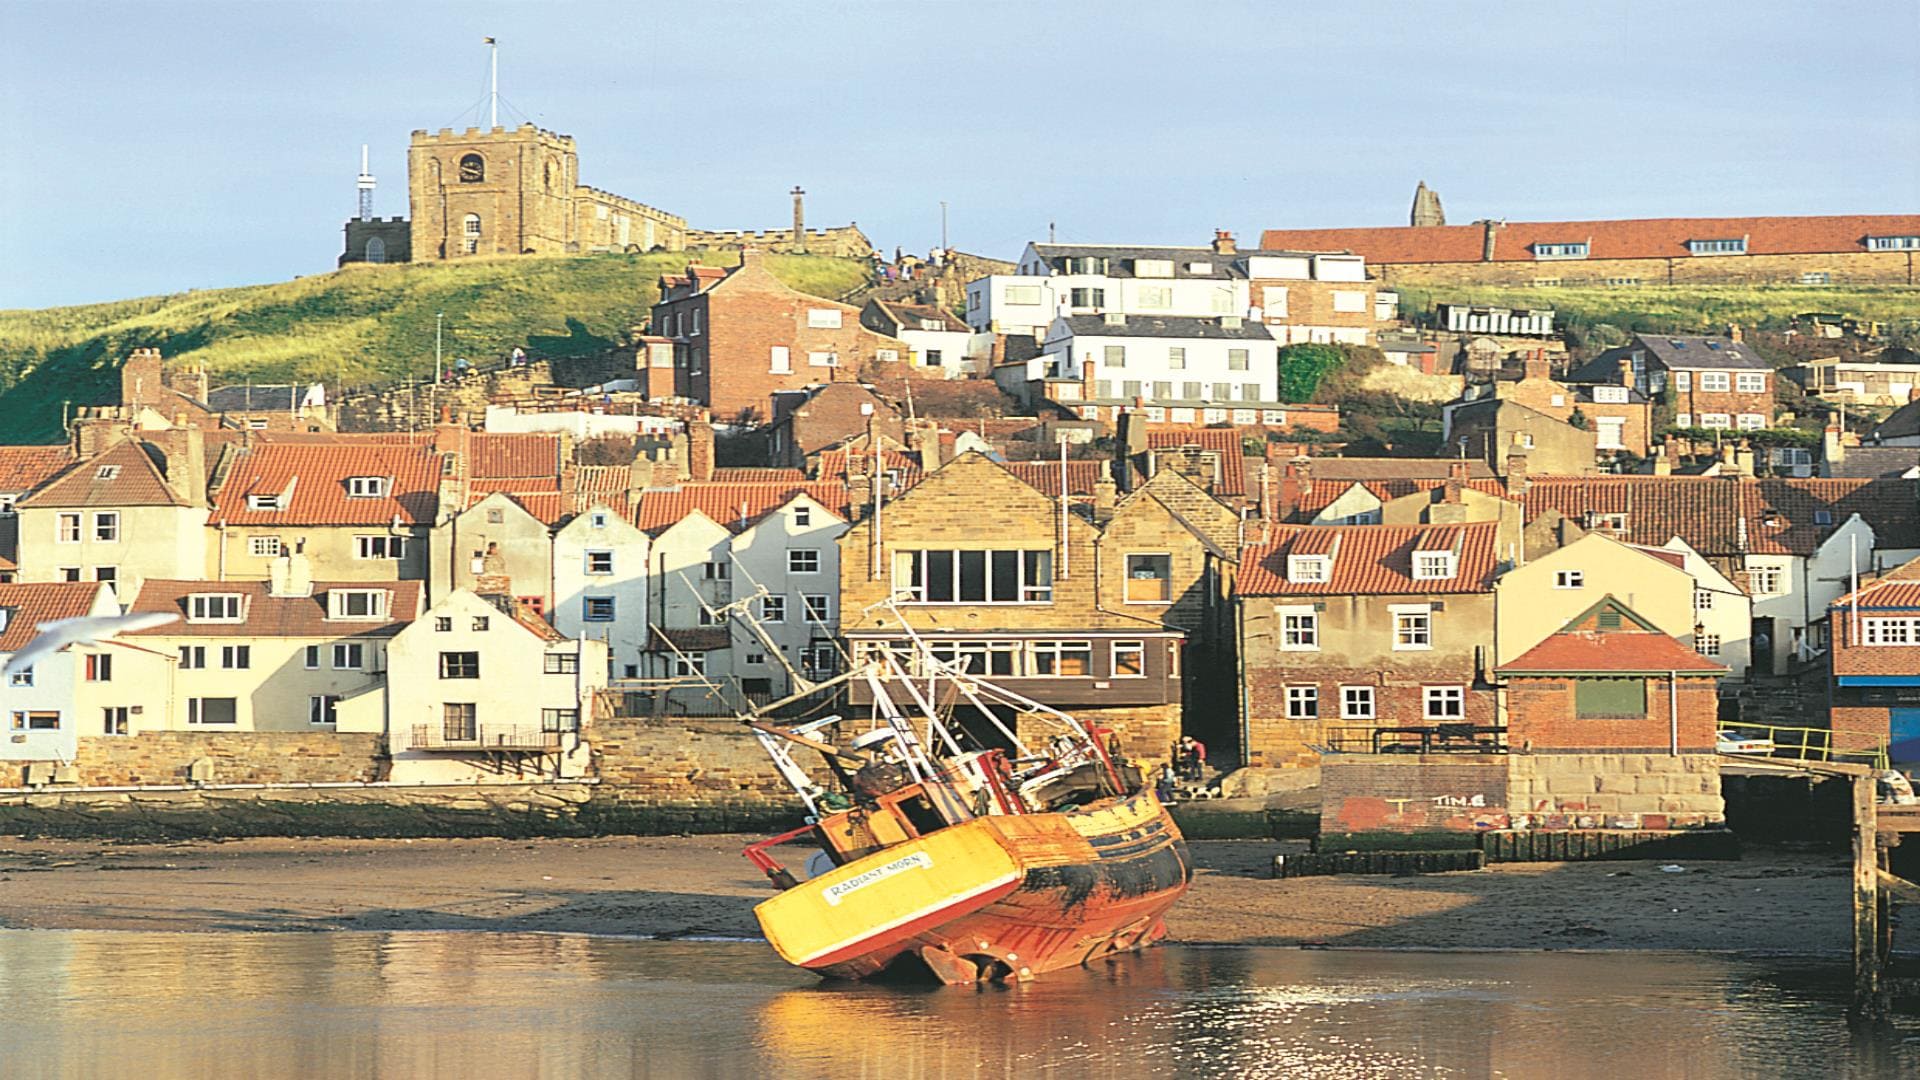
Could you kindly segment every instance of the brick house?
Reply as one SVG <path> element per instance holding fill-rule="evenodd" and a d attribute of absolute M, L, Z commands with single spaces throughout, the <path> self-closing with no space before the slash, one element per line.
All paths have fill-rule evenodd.
<path fill-rule="evenodd" d="M 1617 451 L 1644 458 L 1650 453 L 1652 425 L 1652 399 L 1622 378 L 1610 383 L 1568 383 L 1551 378 L 1551 362 L 1538 351 L 1524 358 L 1521 378 L 1468 387 L 1468 395 L 1443 407 L 1443 441 L 1452 439 L 1454 413 L 1490 397 L 1566 422 L 1572 422 L 1577 412 L 1594 442 L 1594 450 L 1609 457 Z M 1561 471 L 1541 462 L 1529 462 L 1534 472 Z"/>
<path fill-rule="evenodd" d="M 1828 609 L 1831 632 L 1831 720 L 1837 748 L 1856 749 L 1888 739 L 1892 761 L 1909 764 L 1920 760 L 1920 560 L 1915 560 L 1836 600 Z"/>
<path fill-rule="evenodd" d="M 824 451 L 874 433 L 897 447 L 905 447 L 906 432 L 903 419 L 895 406 L 866 385 L 855 382 L 836 382 L 791 393 L 783 392 L 775 395 L 773 421 L 768 432 L 770 463 L 777 466 L 805 469 Z"/>
<path fill-rule="evenodd" d="M 1128 757 L 1164 761 L 1181 730 L 1181 650 L 1185 634 L 1174 622 L 1206 567 L 1195 532 L 1180 528 L 1157 498 L 1142 501 L 1108 540 L 1096 524 L 977 452 L 957 457 L 852 526 L 841 539 L 840 628 L 856 664 L 892 653 L 914 669 L 908 629 L 943 658 L 964 661 L 1004 686 L 1046 705 L 1119 732 Z M 855 681 L 851 697 L 856 706 L 868 704 L 872 691 Z M 934 698 L 943 699 L 952 689 L 936 680 Z M 1129 566 L 1147 571 L 1142 579 L 1129 576 Z"/>
<path fill-rule="evenodd" d="M 1285 766 L 1311 763 L 1318 758 L 1312 747 L 1326 744 L 1330 726 L 1399 727 L 1448 723 L 1494 724 L 1496 700 L 1489 677 L 1495 638 L 1494 581 L 1502 565 L 1497 553 L 1498 522 L 1455 525 L 1273 526 L 1265 542 L 1243 550 L 1234 592 L 1242 673 L 1242 727 L 1248 765 Z"/>
<path fill-rule="evenodd" d="M 837 379 L 837 371 L 855 372 L 870 362 L 905 364 L 910 351 L 906 343 L 862 327 L 859 308 L 813 296 L 787 286 L 766 268 L 759 250 L 748 247 L 737 266 L 727 269 L 690 265 L 684 275 L 663 275 L 651 317 L 651 334 L 672 340 L 675 366 L 674 395 L 707 405 L 715 416 L 730 420 L 749 415 L 764 421 L 773 415 L 772 398 L 778 391 L 793 391 Z"/>
<path fill-rule="evenodd" d="M 1627 386 L 1651 399 L 1672 391 L 1675 427 L 1751 430 L 1775 426 L 1775 374 L 1771 366 L 1744 342 L 1740 327 L 1732 326 L 1727 337 L 1637 335 L 1626 345 L 1609 349 L 1565 377 L 1568 384 L 1593 387 Z"/>

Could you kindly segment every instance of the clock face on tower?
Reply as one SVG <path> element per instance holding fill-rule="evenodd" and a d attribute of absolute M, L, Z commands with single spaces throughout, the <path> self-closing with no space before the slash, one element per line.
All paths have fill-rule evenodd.
<path fill-rule="evenodd" d="M 462 157 L 459 164 L 459 180 L 463 183 L 477 183 L 485 180 L 485 163 L 479 154 L 469 154 Z"/>

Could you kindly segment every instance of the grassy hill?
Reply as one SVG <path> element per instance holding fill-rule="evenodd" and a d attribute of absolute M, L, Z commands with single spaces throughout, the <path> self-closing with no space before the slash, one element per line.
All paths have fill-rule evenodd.
<path fill-rule="evenodd" d="M 1398 285 L 1404 314 L 1431 316 L 1435 302 L 1447 302 L 1555 309 L 1557 326 L 1580 328 L 1606 323 L 1627 331 L 1678 333 L 1713 331 L 1733 322 L 1752 327 L 1777 327 L 1803 312 L 1837 312 L 1897 323 L 1920 321 L 1920 288 L 1893 286 L 1734 286 L 1534 287 Z"/>
<path fill-rule="evenodd" d="M 494 361 L 519 344 L 544 357 L 596 353 L 647 319 L 661 273 L 681 271 L 689 261 L 731 266 L 737 254 L 687 253 L 508 259 L 354 267 L 277 284 L 220 289 L 72 307 L 0 311 L 0 444 L 59 441 L 63 403 L 77 406 L 118 400 L 118 367 L 133 347 L 158 347 L 167 358 L 205 365 L 212 385 L 313 379 L 332 386 L 361 385 L 432 371 L 436 313 L 445 313 L 444 356 Z M 838 297 L 866 280 L 867 263 L 832 257 L 768 255 L 767 266 L 790 286 L 823 297 Z"/>

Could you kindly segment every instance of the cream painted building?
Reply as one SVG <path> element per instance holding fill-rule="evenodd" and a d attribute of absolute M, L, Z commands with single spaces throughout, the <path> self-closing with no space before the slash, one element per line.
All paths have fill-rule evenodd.
<path fill-rule="evenodd" d="M 1598 533 L 1590 534 L 1504 574 L 1496 582 L 1495 652 L 1497 665 L 1514 659 L 1563 628 L 1568 622 L 1610 594 L 1665 632 L 1691 647 L 1695 638 L 1694 577 L 1686 571 L 1682 554 L 1629 546 Z"/>
<path fill-rule="evenodd" d="M 1747 593 L 1683 540 L 1675 536 L 1660 549 L 1680 556 L 1685 569 L 1694 581 L 1695 639 L 1692 643 L 1696 651 L 1727 666 L 1733 679 L 1744 678 L 1751 661 L 1752 599 Z"/>
<path fill-rule="evenodd" d="M 171 657 L 172 678 L 153 706 L 134 718 L 133 731 L 336 731 L 336 709 L 341 701 L 380 686 L 385 678 L 387 642 L 419 614 L 421 582 L 312 582 L 298 556 L 280 558 L 271 582 L 149 579 L 131 600 L 130 611 L 175 613 L 181 620 L 125 638 Z"/>
<path fill-rule="evenodd" d="M 204 461 L 200 431 L 188 429 L 153 433 L 159 443 L 125 440 L 90 458 L 77 462 L 17 503 L 19 582 L 96 581 L 108 583 L 123 597 L 147 577 L 198 577 L 205 562 L 207 508 L 204 493 Z"/>
<path fill-rule="evenodd" d="M 585 776 L 591 764 L 587 719 L 591 717 L 597 693 L 606 687 L 606 645 L 592 639 L 569 639 L 523 606 L 514 615 L 470 590 L 461 589 L 435 604 L 388 643 L 384 718 L 376 722 L 372 699 L 352 705 L 342 716 L 341 729 L 385 731 L 391 760 L 391 780 L 403 783 L 479 783 Z"/>
<path fill-rule="evenodd" d="M 278 556 L 294 551 L 306 555 L 316 577 L 331 581 L 425 580 L 429 569 L 429 533 L 438 513 L 438 490 L 445 456 L 424 445 L 361 442 L 325 443 L 258 442 L 239 451 L 224 467 L 212 504 L 203 571 L 192 575 L 222 580 L 265 580 Z"/>
<path fill-rule="evenodd" d="M 513 595 L 545 612 L 552 611 L 553 540 L 548 524 L 507 493 L 495 492 L 487 495 L 463 512 L 450 516 L 432 530 L 430 562 L 433 598 L 443 598 L 458 589 L 475 589 L 490 565 L 495 573 L 505 572 L 511 582 Z M 557 504 L 560 498 L 556 493 L 550 500 Z"/>
<path fill-rule="evenodd" d="M 754 613 L 767 638 L 761 638 L 744 618 L 731 621 L 733 675 L 746 695 L 781 697 L 793 691 L 788 665 L 808 680 L 821 680 L 837 670 L 840 576 L 838 539 L 848 528 L 847 522 L 807 494 L 799 493 L 786 503 L 770 511 L 734 536 L 729 548 L 738 596 L 756 596 Z M 768 648 L 769 639 L 780 651 L 785 663 Z"/>
<path fill-rule="evenodd" d="M 0 740 L 0 761 L 72 763 L 76 758 L 78 736 L 131 734 L 131 721 L 163 704 L 169 664 L 166 656 L 135 642 L 112 641 L 97 645 L 67 647 L 8 677 L 0 690 L 6 738 Z M 38 623 L 68 618 L 118 614 L 119 607 L 110 588 L 98 583 L 0 584 L 0 664 L 4 664 L 36 637 Z M 0 775 L 0 785 L 54 781 L 53 775 L 32 776 L 10 771 Z"/>

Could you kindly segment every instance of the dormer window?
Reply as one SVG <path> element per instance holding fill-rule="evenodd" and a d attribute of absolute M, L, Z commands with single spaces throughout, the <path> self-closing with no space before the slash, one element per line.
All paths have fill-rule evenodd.
<path fill-rule="evenodd" d="M 1330 576 L 1330 559 L 1322 554 L 1311 556 L 1290 556 L 1288 560 L 1288 580 L 1293 583 L 1323 583 L 1328 581 Z"/>
<path fill-rule="evenodd" d="M 362 620 L 383 619 L 387 613 L 387 594 L 385 590 L 373 589 L 334 589 L 329 592 L 330 617 L 336 619 Z"/>
<path fill-rule="evenodd" d="M 349 497 L 360 498 L 384 497 L 388 491 L 388 481 L 386 477 L 364 476 L 347 478 L 347 490 Z"/>
<path fill-rule="evenodd" d="M 1747 254 L 1747 238 L 1734 238 L 1698 240 L 1688 240 L 1687 246 L 1691 254 L 1697 255 L 1708 254 Z"/>
<path fill-rule="evenodd" d="M 1063 260 L 1063 269 L 1066 274 L 1084 274 L 1103 275 L 1108 272 L 1108 260 L 1103 257 L 1070 257 Z"/>
<path fill-rule="evenodd" d="M 1595 386 L 1593 393 L 1593 398 L 1596 403 L 1613 404 L 1624 404 L 1629 401 L 1628 390 L 1623 386 Z"/>
<path fill-rule="evenodd" d="M 107 481 L 117 479 L 120 474 L 120 466 L 116 464 L 110 464 L 97 467 L 95 476 L 96 480 Z"/>
<path fill-rule="evenodd" d="M 1920 236 L 1871 236 L 1867 238 L 1868 250 L 1883 251 L 1908 250 L 1920 250 Z"/>
<path fill-rule="evenodd" d="M 1451 579 L 1456 576 L 1456 557 L 1453 551 L 1415 551 L 1413 563 L 1413 577 L 1417 580 L 1440 580 Z"/>
<path fill-rule="evenodd" d="M 1211 276 L 1213 271 L 1213 264 L 1205 261 L 1195 261 L 1186 263 L 1186 269 L 1189 274 L 1203 276 Z"/>
<path fill-rule="evenodd" d="M 196 623 L 237 623 L 242 621 L 243 598 L 241 594 L 219 593 L 215 594 L 191 594 L 188 598 L 188 621 Z"/>
<path fill-rule="evenodd" d="M 1587 258 L 1589 245 L 1585 242 L 1564 242 L 1562 243 L 1537 243 L 1532 246 L 1537 260 Z"/>
<path fill-rule="evenodd" d="M 247 498 L 248 509 L 266 511 L 280 511 L 285 509 L 281 496 L 275 492 L 265 494 L 250 494 Z"/>

